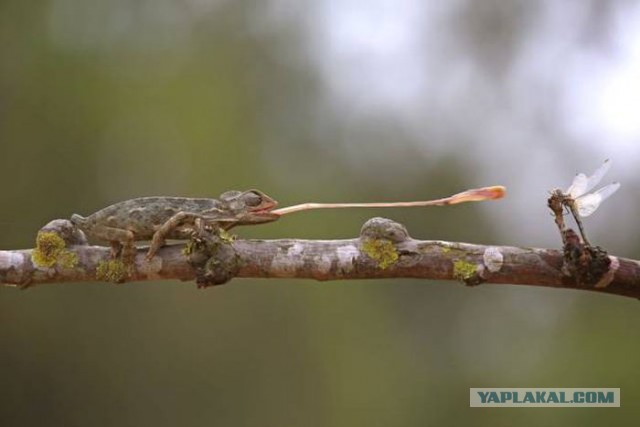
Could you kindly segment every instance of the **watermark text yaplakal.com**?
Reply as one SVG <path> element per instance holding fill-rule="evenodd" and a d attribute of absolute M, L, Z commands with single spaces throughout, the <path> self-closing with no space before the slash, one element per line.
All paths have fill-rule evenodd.
<path fill-rule="evenodd" d="M 470 388 L 470 407 L 620 407 L 620 388 L 615 388 Z"/>

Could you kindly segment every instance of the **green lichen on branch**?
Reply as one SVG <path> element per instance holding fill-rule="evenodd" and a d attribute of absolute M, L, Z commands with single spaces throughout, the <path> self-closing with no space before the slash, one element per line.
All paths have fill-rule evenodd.
<path fill-rule="evenodd" d="M 186 243 L 185 247 L 181 251 L 184 256 L 188 257 L 196 252 L 201 250 L 204 246 L 204 240 L 210 240 L 209 244 L 215 246 L 219 244 L 228 244 L 233 243 L 236 239 L 236 235 L 232 234 L 227 231 L 219 228 L 212 231 L 210 235 L 216 237 L 207 239 L 202 236 L 194 236 Z"/>
<path fill-rule="evenodd" d="M 67 269 L 71 269 L 76 267 L 78 263 L 78 257 L 76 253 L 66 250 L 59 254 L 58 260 L 58 264 L 63 268 Z"/>
<path fill-rule="evenodd" d="M 217 234 L 224 243 L 231 243 L 235 241 L 236 239 L 236 235 L 230 233 L 226 230 L 220 228 Z"/>
<path fill-rule="evenodd" d="M 453 268 L 453 274 L 454 278 L 463 282 L 468 286 L 476 286 L 481 284 L 484 280 L 482 276 L 478 272 L 477 267 L 475 263 L 469 262 L 459 259 L 454 261 Z"/>
<path fill-rule="evenodd" d="M 453 266 L 453 275 L 455 279 L 460 280 L 466 282 L 473 278 L 476 274 L 476 265 L 473 263 L 467 262 L 463 260 L 455 260 Z"/>
<path fill-rule="evenodd" d="M 112 259 L 107 261 L 102 261 L 97 264 L 96 271 L 96 279 L 115 283 L 123 283 L 129 275 L 130 271 L 126 263 L 118 259 Z"/>
<path fill-rule="evenodd" d="M 36 241 L 36 246 L 32 254 L 32 259 L 34 264 L 39 267 L 50 268 L 54 267 L 56 264 L 63 268 L 68 269 L 74 268 L 78 263 L 78 258 L 76 254 L 66 249 L 66 245 L 65 241 L 58 233 L 51 231 L 40 231 L 37 236 Z"/>
<path fill-rule="evenodd" d="M 398 252 L 393 243 L 385 239 L 366 239 L 362 244 L 362 252 L 375 261 L 380 269 L 386 269 L 395 263 L 399 257 Z"/>
<path fill-rule="evenodd" d="M 186 258 L 187 257 L 193 253 L 196 249 L 196 244 L 193 240 L 189 240 L 185 245 L 185 247 L 181 250 L 182 256 L 183 254 Z"/>

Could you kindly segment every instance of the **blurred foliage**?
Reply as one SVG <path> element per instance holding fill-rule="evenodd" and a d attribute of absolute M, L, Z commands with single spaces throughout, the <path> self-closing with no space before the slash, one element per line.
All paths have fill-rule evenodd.
<path fill-rule="evenodd" d="M 201 292 L 191 283 L 164 282 L 115 286 L 98 284 L 44 286 L 24 292 L 0 288 L 0 363 L 3 381 L 0 403 L 0 425 L 299 425 L 312 426 L 465 425 L 628 424 L 639 418 L 638 400 L 638 302 L 589 293 L 488 285 L 470 289 L 459 284 L 411 280 L 314 283 L 310 281 L 238 280 L 229 285 Z M 540 9 L 529 2 L 457 2 L 448 22 L 457 38 L 451 39 L 451 58 L 463 55 L 497 95 L 490 100 L 480 86 L 473 86 L 469 100 L 457 99 L 450 110 L 427 109 L 422 121 L 428 132 L 421 139 L 402 122 L 380 112 L 351 111 L 345 102 L 332 98 L 321 62 L 314 59 L 318 42 L 304 29 L 317 19 L 318 5 L 333 2 L 115 1 L 54 0 L 47 2 L 0 1 L 0 178 L 4 181 L 0 214 L 0 248 L 32 247 L 38 229 L 51 219 L 89 213 L 115 201 L 142 195 L 216 196 L 227 189 L 260 188 L 286 205 L 308 201 L 413 200 L 440 197 L 471 187 L 512 183 L 541 155 L 526 143 L 482 144 L 495 135 L 477 111 L 507 110 L 497 84 L 511 69 L 532 35 Z M 531 246 L 523 237 L 548 232 L 550 242 L 558 243 L 544 205 L 544 188 L 534 203 L 542 214 L 516 215 L 518 197 L 488 206 L 470 205 L 422 210 L 308 212 L 268 225 L 237 230 L 242 237 L 346 238 L 356 236 L 362 223 L 373 215 L 387 215 L 405 224 L 415 238 Z M 468 387 L 517 387 L 621 387 L 623 407 L 619 409 L 468 409 Z M 584 2 L 589 24 L 602 37 L 616 3 Z M 560 134 L 550 123 L 553 100 L 531 99 L 532 108 L 545 114 L 531 118 L 543 136 Z M 438 60 L 436 83 L 446 84 L 448 57 L 425 41 L 420 47 Z M 541 139 L 542 152 L 561 159 L 575 149 Z"/>

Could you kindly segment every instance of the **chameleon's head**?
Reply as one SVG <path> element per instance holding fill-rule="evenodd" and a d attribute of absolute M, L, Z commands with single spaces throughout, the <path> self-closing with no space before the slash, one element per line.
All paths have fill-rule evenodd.
<path fill-rule="evenodd" d="M 270 212 L 279 204 L 275 200 L 259 190 L 252 189 L 243 192 L 237 191 L 229 191 L 222 194 L 219 198 L 228 204 L 228 209 L 238 217 L 238 225 L 247 224 L 252 224 L 270 222 L 277 220 L 281 215 Z"/>

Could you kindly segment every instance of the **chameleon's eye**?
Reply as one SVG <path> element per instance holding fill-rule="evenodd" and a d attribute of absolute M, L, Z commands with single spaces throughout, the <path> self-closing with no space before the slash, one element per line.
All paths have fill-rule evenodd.
<path fill-rule="evenodd" d="M 247 192 L 243 197 L 243 199 L 246 205 L 250 207 L 256 207 L 261 205 L 263 200 L 261 195 L 258 194 L 254 192 Z"/>

